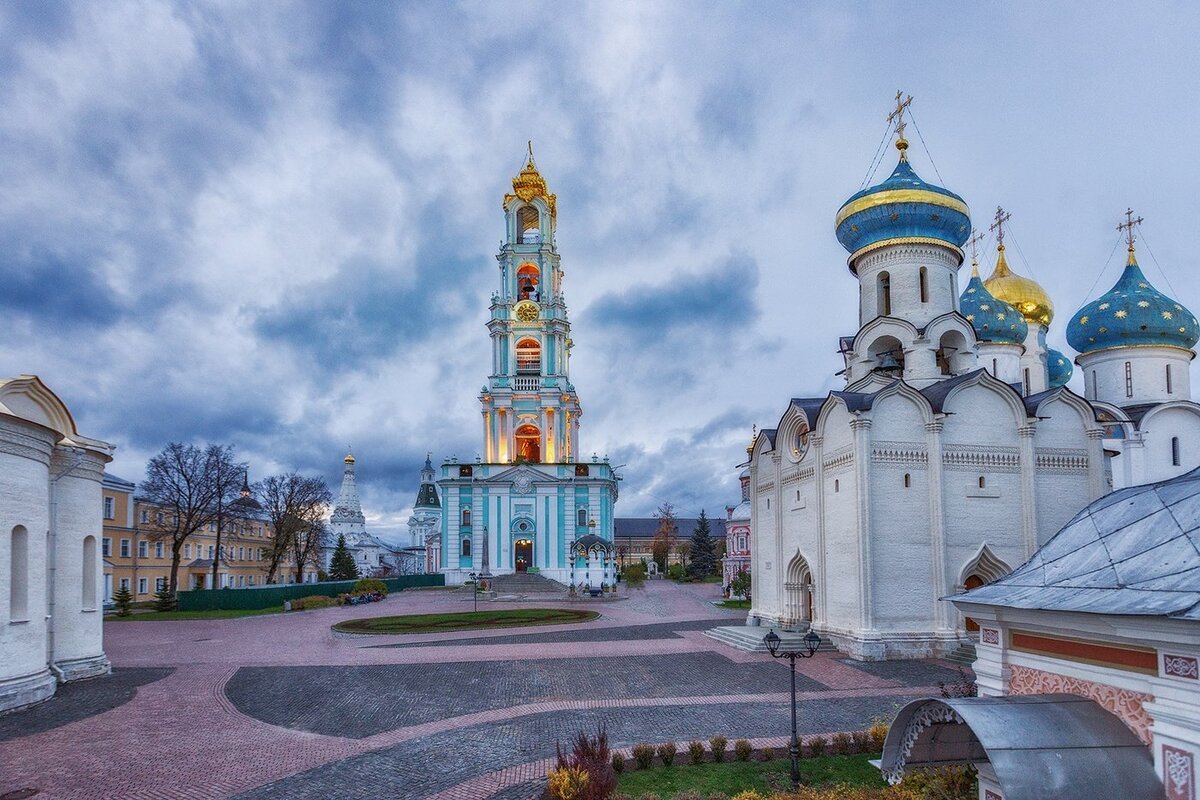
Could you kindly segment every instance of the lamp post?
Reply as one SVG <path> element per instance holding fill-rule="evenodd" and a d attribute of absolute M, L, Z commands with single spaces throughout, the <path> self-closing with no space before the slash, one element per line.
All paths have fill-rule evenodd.
<path fill-rule="evenodd" d="M 789 749 L 791 760 L 791 781 L 794 789 L 798 789 L 800 783 L 799 760 L 800 755 L 797 728 L 796 688 L 796 677 L 795 666 L 796 658 L 808 658 L 814 655 L 821 643 L 821 638 L 811 628 L 803 638 L 804 650 L 796 651 L 781 651 L 780 647 L 782 640 L 772 628 L 763 639 L 772 658 L 789 658 L 791 673 L 791 741 Z"/>
<path fill-rule="evenodd" d="M 474 595 L 473 599 L 474 601 L 474 611 L 477 612 L 477 599 L 478 597 L 480 573 L 471 572 L 469 575 L 473 583 Z"/>

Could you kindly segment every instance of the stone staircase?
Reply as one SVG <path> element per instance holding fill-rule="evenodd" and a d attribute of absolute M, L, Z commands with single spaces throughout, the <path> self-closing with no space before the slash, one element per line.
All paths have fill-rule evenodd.
<path fill-rule="evenodd" d="M 567 593 L 567 587 L 561 583 L 537 574 L 523 573 L 512 573 L 514 574 L 497 575 L 492 578 L 491 588 L 497 595 L 515 595 L 552 593 L 563 594 Z"/>
<path fill-rule="evenodd" d="M 763 639 L 771 628 L 767 626 L 719 626 L 704 631 L 704 635 L 745 652 L 766 653 L 767 649 Z M 784 631 L 775 629 L 781 640 L 780 650 L 804 650 L 803 636 L 807 633 L 807 629 L 798 631 Z M 823 637 L 817 652 L 836 652 L 836 649 L 831 642 Z"/>
<path fill-rule="evenodd" d="M 967 667 L 971 667 L 976 659 L 976 649 L 974 644 L 962 644 L 955 650 L 945 656 L 944 660 Z"/>

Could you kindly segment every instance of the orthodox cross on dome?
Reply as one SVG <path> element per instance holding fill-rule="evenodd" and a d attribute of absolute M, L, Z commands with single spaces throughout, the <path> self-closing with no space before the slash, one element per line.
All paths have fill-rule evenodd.
<path fill-rule="evenodd" d="M 904 99 L 904 93 L 898 89 L 896 96 L 896 108 L 887 116 L 888 123 L 895 122 L 897 135 L 896 147 L 900 151 L 902 160 L 906 159 L 906 150 L 908 146 L 908 142 L 904 137 L 904 130 L 906 126 L 903 116 L 905 109 L 909 107 L 913 99 L 910 94 Z"/>
<path fill-rule="evenodd" d="M 973 270 L 973 274 L 978 274 L 977 251 L 977 245 L 986 237 L 983 232 L 976 229 L 973 231 L 968 243 L 971 247 Z"/>
<path fill-rule="evenodd" d="M 998 206 L 994 217 L 995 221 L 989 227 L 989 231 L 996 231 L 998 243 L 998 250 L 1004 251 L 1004 235 L 1003 226 L 1011 217 L 1011 213 L 1005 211 L 1002 207 Z"/>
<path fill-rule="evenodd" d="M 1134 219 L 1133 215 L 1134 213 L 1130 207 L 1126 212 L 1127 222 L 1121 223 L 1117 226 L 1117 230 L 1125 233 L 1127 238 L 1127 244 L 1129 256 L 1129 263 L 1133 263 L 1134 253 L 1134 245 L 1135 239 L 1134 228 L 1145 220 L 1141 217 Z"/>

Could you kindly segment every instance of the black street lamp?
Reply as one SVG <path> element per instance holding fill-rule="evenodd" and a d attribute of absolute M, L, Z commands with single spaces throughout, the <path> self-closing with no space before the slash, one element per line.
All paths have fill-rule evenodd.
<path fill-rule="evenodd" d="M 804 650 L 798 651 L 780 651 L 781 638 L 772 628 L 763 640 L 772 658 L 789 658 L 791 670 L 791 741 L 789 749 L 791 760 L 791 781 L 794 789 L 798 789 L 800 783 L 799 760 L 800 754 L 797 725 L 796 676 L 795 668 L 796 658 L 808 658 L 814 655 L 821 643 L 821 638 L 811 628 L 802 639 Z"/>
<path fill-rule="evenodd" d="M 479 587 L 479 580 L 481 576 L 481 573 L 470 572 L 469 575 L 473 583 L 474 595 L 474 611 L 477 612 L 477 602 Z"/>

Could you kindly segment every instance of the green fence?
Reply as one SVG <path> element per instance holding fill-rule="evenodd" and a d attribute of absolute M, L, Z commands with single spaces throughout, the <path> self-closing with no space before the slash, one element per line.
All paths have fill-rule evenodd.
<path fill-rule="evenodd" d="M 352 589 L 356 581 L 328 581 L 315 583 L 286 585 L 269 585 L 255 588 L 182 591 L 178 593 L 178 609 L 184 611 L 239 609 L 262 609 L 281 605 L 287 600 L 316 595 L 334 596 Z M 396 592 L 408 588 L 445 586 L 445 576 L 440 574 L 425 574 L 383 579 L 390 592 Z"/>

